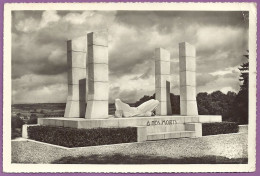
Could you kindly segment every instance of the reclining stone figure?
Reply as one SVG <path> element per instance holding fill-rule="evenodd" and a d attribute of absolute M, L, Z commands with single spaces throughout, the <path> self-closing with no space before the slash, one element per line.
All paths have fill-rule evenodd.
<path fill-rule="evenodd" d="M 116 99 L 115 102 L 116 111 L 115 112 L 115 117 L 117 118 L 126 117 L 143 116 L 151 116 L 155 114 L 153 113 L 159 104 L 159 101 L 157 100 L 152 99 L 143 103 L 137 107 L 131 107 L 127 104 L 122 102 L 120 99 Z"/>

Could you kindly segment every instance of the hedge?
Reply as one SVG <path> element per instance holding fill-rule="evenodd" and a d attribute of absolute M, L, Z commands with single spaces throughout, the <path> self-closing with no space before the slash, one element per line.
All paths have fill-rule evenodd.
<path fill-rule="evenodd" d="M 202 134 L 203 136 L 212 135 L 220 134 L 237 133 L 238 131 L 238 123 L 234 122 L 216 122 L 212 123 L 202 123 Z"/>
<path fill-rule="evenodd" d="M 91 146 L 104 145 L 111 144 L 122 143 L 137 142 L 137 128 L 133 127 L 121 128 L 107 128 L 85 129 L 81 129 L 61 127 L 43 126 L 29 126 L 28 129 L 28 135 L 29 139 L 57 145 L 67 147 L 80 147 Z"/>

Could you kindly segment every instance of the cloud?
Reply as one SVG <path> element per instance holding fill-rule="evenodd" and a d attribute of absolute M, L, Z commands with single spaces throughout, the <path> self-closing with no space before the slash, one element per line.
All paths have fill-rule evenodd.
<path fill-rule="evenodd" d="M 71 13 L 67 14 L 64 18 L 64 20 L 69 22 L 73 24 L 82 24 L 86 22 L 87 18 L 93 16 L 94 12 L 93 14 L 93 11 L 85 11 L 87 12 L 79 13 Z"/>
<path fill-rule="evenodd" d="M 42 11 L 40 15 L 33 13 L 16 11 L 18 12 L 13 14 L 13 18 L 14 24 L 18 24 L 12 32 L 12 78 L 15 79 L 27 74 L 38 74 L 54 75 L 66 72 L 66 40 L 83 35 L 86 35 L 86 29 L 93 30 L 98 30 L 106 24 L 110 23 L 113 18 L 115 12 L 95 12 L 95 15 L 89 17 L 88 21 L 81 25 L 75 25 L 65 19 L 72 19 L 73 14 L 78 14 L 73 12 L 64 14 L 64 16 L 60 15 L 57 11 Z M 81 12 L 82 16 L 86 16 L 83 14 L 89 13 L 88 11 Z"/>
<path fill-rule="evenodd" d="M 239 73 L 239 70 L 237 65 L 236 67 L 232 67 L 224 68 L 223 70 L 219 70 L 214 72 L 209 73 L 214 76 L 219 75 L 225 75 L 235 73 Z"/>
<path fill-rule="evenodd" d="M 45 11 L 42 13 L 42 17 L 40 21 L 36 18 L 36 19 L 33 17 L 32 16 L 19 21 L 15 26 L 16 28 L 16 30 L 27 33 L 32 32 L 38 31 L 40 29 L 45 27 L 51 23 L 52 23 L 56 22 L 60 20 L 60 16 L 58 15 L 56 11 Z M 25 15 L 23 12 L 22 14 L 20 13 L 22 16 L 26 16 Z M 17 16 L 16 15 L 14 18 L 16 17 L 16 21 L 17 20 Z"/>
<path fill-rule="evenodd" d="M 61 17 L 57 14 L 57 11 L 44 11 L 42 15 L 42 19 L 40 23 L 40 27 L 42 28 L 45 27 L 51 23 L 53 23 L 59 21 Z"/>
<path fill-rule="evenodd" d="M 169 29 L 167 30 L 161 30 L 161 32 L 168 32 L 166 33 L 172 32 L 171 24 L 177 28 L 186 29 L 189 25 L 193 26 L 195 24 L 201 25 L 208 24 L 206 25 L 223 26 L 234 26 L 238 27 L 247 28 L 248 26 L 248 11 L 242 12 L 244 11 L 133 11 L 119 11 L 117 17 L 118 22 L 125 24 L 129 26 L 136 26 L 141 29 L 145 28 L 149 28 L 157 24 L 158 29 Z"/>
<path fill-rule="evenodd" d="M 196 76 L 197 86 L 197 87 L 204 86 L 211 82 L 213 82 L 217 80 L 218 78 L 219 77 L 214 75 L 208 74 L 199 74 Z"/>
<path fill-rule="evenodd" d="M 116 77 L 111 77 L 110 82 L 110 102 L 112 102 L 117 98 L 119 98 L 126 102 L 130 102 L 132 103 L 139 99 L 144 95 L 152 95 L 155 91 L 155 80 L 154 75 L 146 79 L 140 79 L 142 78 L 137 79 L 133 79 L 133 77 L 138 77 L 138 75 L 133 75 L 135 76 L 129 75 L 124 75 L 126 76 Z"/>
<path fill-rule="evenodd" d="M 12 97 L 13 102 L 20 103 L 32 103 L 61 102 L 65 102 L 67 93 L 67 76 L 66 74 L 62 74 L 54 76 L 44 75 L 43 75 L 28 74 L 23 76 L 19 79 L 13 79 L 12 82 Z"/>
<path fill-rule="evenodd" d="M 247 37 L 242 34 L 244 34 L 244 30 L 243 28 L 239 28 L 227 26 L 223 27 L 215 26 L 200 26 L 200 28 L 198 29 L 196 34 L 197 40 L 196 46 L 198 50 L 207 50 L 208 52 L 212 51 L 216 50 L 215 51 L 221 50 L 227 46 L 229 46 L 229 49 L 233 49 L 239 47 L 239 48 L 243 47 L 247 38 Z"/>
<path fill-rule="evenodd" d="M 22 21 L 21 21 L 17 24 L 15 26 L 18 31 L 27 32 L 32 32 L 38 30 L 39 22 L 34 19 L 34 18 L 31 17 L 26 19 Z"/>
<path fill-rule="evenodd" d="M 14 90 L 15 93 L 12 94 L 12 102 L 17 104 L 22 103 L 62 103 L 66 101 L 67 91 L 67 89 L 63 86 L 55 84 L 53 85 L 47 86 L 41 87 L 41 88 L 29 91 L 24 90 L 20 90 L 18 91 Z"/>
<path fill-rule="evenodd" d="M 55 97 L 53 101 L 56 99 L 55 93 L 61 90 L 61 94 L 57 95 L 57 100 L 61 101 L 66 99 L 66 74 L 67 70 L 66 45 L 66 41 L 86 34 L 93 31 L 98 31 L 102 29 L 107 28 L 109 32 L 109 59 L 110 93 L 110 101 L 119 98 L 127 102 L 134 102 L 146 94 L 151 96 L 154 92 L 154 49 L 160 47 L 167 49 L 171 55 L 171 70 L 172 78 L 171 91 L 176 94 L 179 94 L 179 66 L 178 43 L 185 41 L 190 43 L 196 47 L 197 53 L 197 91 L 200 92 L 219 90 L 239 90 L 239 73 L 236 68 L 247 59 L 242 56 L 248 48 L 248 20 L 244 17 L 249 13 L 245 12 L 223 12 L 159 11 L 14 11 L 12 14 L 12 63 L 13 97 L 16 102 L 42 101 L 51 101 L 45 95 Z M 25 94 L 31 98 L 25 99 Z"/>
<path fill-rule="evenodd" d="M 238 80 L 238 76 L 230 74 L 227 74 L 225 75 L 214 77 L 218 79 L 215 79 L 211 80 L 211 78 L 205 85 L 201 85 L 197 87 L 197 93 L 200 92 L 209 92 L 209 93 L 214 91 L 221 90 L 222 92 L 222 89 L 224 93 L 228 90 L 236 92 L 238 92 L 240 87 L 240 84 Z"/>
<path fill-rule="evenodd" d="M 233 92 L 237 92 L 237 90 L 236 90 L 231 87 L 224 87 L 220 89 L 220 91 L 226 94 L 230 91 Z"/>
<path fill-rule="evenodd" d="M 132 78 L 131 80 L 143 79 L 147 79 L 148 78 L 153 74 L 154 74 L 154 69 L 153 71 L 152 67 L 148 67 L 145 72 L 146 73 L 144 73 L 141 75 L 137 77 Z"/>

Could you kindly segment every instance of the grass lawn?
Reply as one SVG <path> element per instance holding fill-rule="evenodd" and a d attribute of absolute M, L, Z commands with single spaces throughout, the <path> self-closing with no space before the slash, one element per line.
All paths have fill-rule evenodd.
<path fill-rule="evenodd" d="M 167 157 L 163 156 L 154 156 L 140 155 L 128 156 L 119 154 L 116 154 L 112 155 L 102 155 L 104 156 L 96 155 L 87 156 L 73 157 L 64 157 L 60 159 L 53 162 L 53 164 L 247 164 L 249 159 L 245 158 L 235 158 L 231 159 L 221 156 L 214 156 L 196 157 L 174 158 Z"/>

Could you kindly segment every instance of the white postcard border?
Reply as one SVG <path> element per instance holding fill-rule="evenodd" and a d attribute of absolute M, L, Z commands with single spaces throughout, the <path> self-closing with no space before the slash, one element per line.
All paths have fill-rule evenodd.
<path fill-rule="evenodd" d="M 256 23 L 257 19 L 255 3 L 168 3 L 163 3 L 6 3 L 4 7 L 4 44 L 3 77 L 4 86 L 3 87 L 3 171 L 16 173 L 25 172 L 29 173 L 30 172 L 36 173 L 45 172 L 87 172 L 104 173 L 113 172 L 117 173 L 138 172 L 138 173 L 149 172 L 163 173 L 168 172 L 250 172 L 255 171 L 256 151 L 255 152 L 256 140 Z M 141 165 L 129 165 L 91 164 L 77 165 L 73 164 L 69 165 L 58 164 L 11 164 L 11 123 L 10 119 L 11 115 L 11 10 L 174 10 L 201 11 L 205 10 L 210 11 L 249 11 L 249 61 L 250 65 L 249 76 L 249 116 L 248 147 L 249 155 L 248 164 L 220 164 L 216 165 L 208 164 L 160 164 L 155 165 L 151 164 Z"/>

